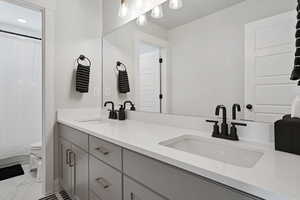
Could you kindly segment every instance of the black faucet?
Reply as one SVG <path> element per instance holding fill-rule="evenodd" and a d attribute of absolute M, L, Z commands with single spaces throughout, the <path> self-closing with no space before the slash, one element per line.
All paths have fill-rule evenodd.
<path fill-rule="evenodd" d="M 238 118 L 236 116 L 237 112 L 241 112 L 241 106 L 238 104 L 234 104 L 232 107 L 232 119 L 235 120 Z"/>
<path fill-rule="evenodd" d="M 131 106 L 130 110 L 132 111 L 136 111 L 135 105 L 131 102 L 133 101 L 128 101 L 130 100 L 126 101 L 125 101 L 123 105 L 126 110 L 126 105 L 128 104 L 132 105 Z"/>
<path fill-rule="evenodd" d="M 108 104 L 111 104 L 111 110 L 108 111 L 110 111 L 109 114 L 109 119 L 117 119 L 118 118 L 117 113 L 117 112 L 114 107 L 114 103 L 111 101 L 106 101 L 104 105 L 105 108 Z"/>
<path fill-rule="evenodd" d="M 227 118 L 227 114 L 226 107 L 223 105 L 219 105 L 216 107 L 215 114 L 215 115 L 219 116 L 220 114 L 220 110 L 222 110 L 223 114 L 223 121 L 221 125 L 221 135 L 224 136 L 228 136 L 228 129 Z"/>

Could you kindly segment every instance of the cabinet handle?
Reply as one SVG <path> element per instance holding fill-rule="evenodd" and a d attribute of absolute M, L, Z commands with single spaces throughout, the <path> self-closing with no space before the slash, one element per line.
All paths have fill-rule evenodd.
<path fill-rule="evenodd" d="M 104 155 L 108 155 L 110 153 L 106 148 L 102 147 L 98 147 L 94 149 L 97 151 L 98 151 Z"/>
<path fill-rule="evenodd" d="M 130 200 L 134 200 L 135 198 L 135 196 L 133 192 L 131 192 L 130 195 Z"/>
<path fill-rule="evenodd" d="M 72 150 L 68 149 L 66 151 L 66 164 L 69 165 L 70 163 L 70 151 Z"/>
<path fill-rule="evenodd" d="M 111 185 L 105 178 L 101 177 L 100 177 L 96 179 L 96 183 L 97 182 L 102 185 L 104 189 L 108 189 Z"/>
<path fill-rule="evenodd" d="M 70 156 L 69 154 L 70 159 L 69 164 L 70 167 L 74 167 L 76 164 L 76 154 L 72 151 L 70 149 Z"/>

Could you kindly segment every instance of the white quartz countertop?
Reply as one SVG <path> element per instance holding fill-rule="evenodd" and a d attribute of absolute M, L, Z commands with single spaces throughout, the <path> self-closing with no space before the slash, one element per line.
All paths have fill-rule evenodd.
<path fill-rule="evenodd" d="M 177 150 L 160 145 L 159 143 L 177 137 L 184 135 L 193 135 L 210 138 L 210 133 L 189 129 L 184 129 L 130 120 L 123 121 L 105 120 L 100 123 L 84 123 L 66 116 L 59 116 L 58 122 L 79 130 L 96 137 L 110 142 L 136 152 L 153 158 L 191 172 L 208 178 L 264 199 L 273 200 L 300 200 L 300 156 L 276 151 L 272 147 L 241 141 L 237 142 L 229 141 L 223 141 L 230 144 L 248 148 L 254 148 L 265 153 L 253 168 L 245 168 L 232 165 L 196 155 Z"/>

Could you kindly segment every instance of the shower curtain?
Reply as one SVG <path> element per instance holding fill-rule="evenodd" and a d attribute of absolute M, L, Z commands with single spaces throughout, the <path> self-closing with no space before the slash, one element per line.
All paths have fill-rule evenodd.
<path fill-rule="evenodd" d="M 42 135 L 42 45 L 41 41 L 27 38 L 0 33 L 0 159 L 21 155 L 25 155 L 29 153 L 30 148 L 30 144 L 41 141 Z"/>

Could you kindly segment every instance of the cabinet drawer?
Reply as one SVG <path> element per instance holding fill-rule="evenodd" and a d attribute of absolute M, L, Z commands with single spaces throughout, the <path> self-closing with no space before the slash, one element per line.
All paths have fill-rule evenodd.
<path fill-rule="evenodd" d="M 205 200 L 209 199 L 220 200 L 218 199 L 227 200 L 256 200 L 261 199 L 249 195 L 207 179 L 190 173 L 185 171 L 141 155 L 130 151 L 124 150 L 123 155 L 123 167 L 124 173 L 150 188 L 155 191 L 169 199 L 176 200 L 188 199 L 191 200 Z"/>
<path fill-rule="evenodd" d="M 64 124 L 59 124 L 58 127 L 60 137 L 61 137 L 78 146 L 83 149 L 83 150 L 88 151 L 88 135 L 82 132 L 67 126 L 63 125 Z"/>
<path fill-rule="evenodd" d="M 122 169 L 122 151 L 121 147 L 117 146 L 113 144 L 102 140 L 92 136 L 90 136 L 90 145 L 89 149 L 90 153 L 101 160 L 118 169 L 121 171 Z"/>
<path fill-rule="evenodd" d="M 95 158 L 91 156 L 90 157 L 90 187 L 91 193 L 95 193 L 101 200 L 122 200 L 122 177 L 121 173 L 100 161 Z"/>
<path fill-rule="evenodd" d="M 124 200 L 166 200 L 166 199 L 155 193 L 151 191 L 143 186 L 139 184 L 127 177 L 124 177 Z"/>

